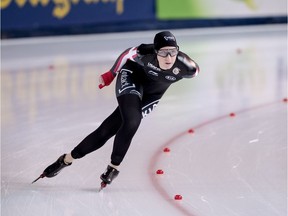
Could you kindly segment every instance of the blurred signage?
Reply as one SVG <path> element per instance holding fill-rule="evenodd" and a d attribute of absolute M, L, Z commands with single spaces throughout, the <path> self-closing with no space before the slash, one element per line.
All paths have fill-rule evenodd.
<path fill-rule="evenodd" d="M 156 17 L 161 20 L 176 19 L 193 19 L 210 18 L 214 19 L 221 18 L 241 18 L 258 17 L 281 16 L 287 16 L 287 0 L 273 0 L 275 1 L 267 0 L 212 0 L 179 0 L 175 1 L 161 0 L 156 0 Z"/>
<path fill-rule="evenodd" d="M 145 20 L 155 18 L 155 0 L 145 0 L 145 4 L 140 0 L 63 0 L 1 0 L 1 23 L 2 29 L 29 28 L 45 27 L 77 24 L 110 23 L 124 22 L 138 20 Z"/>

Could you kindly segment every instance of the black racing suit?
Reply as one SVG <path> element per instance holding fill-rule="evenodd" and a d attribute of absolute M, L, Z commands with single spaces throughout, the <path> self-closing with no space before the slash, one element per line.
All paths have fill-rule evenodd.
<path fill-rule="evenodd" d="M 111 157 L 111 163 L 119 166 L 128 150 L 133 137 L 138 129 L 142 118 L 149 114 L 158 103 L 160 99 L 171 84 L 185 78 L 191 78 L 197 75 L 199 71 L 198 65 L 189 57 L 184 53 L 179 51 L 175 62 L 171 69 L 167 70 L 160 69 L 158 64 L 157 57 L 152 44 L 141 44 L 140 46 L 127 49 L 119 56 L 110 71 L 116 76 L 118 72 L 115 92 L 116 91 L 118 106 L 112 114 L 104 120 L 102 124 L 93 132 L 89 135 L 78 145 L 71 152 L 73 158 L 80 158 L 91 152 L 96 150 L 103 146 L 112 136 L 116 135 L 114 140 L 113 149 Z"/>

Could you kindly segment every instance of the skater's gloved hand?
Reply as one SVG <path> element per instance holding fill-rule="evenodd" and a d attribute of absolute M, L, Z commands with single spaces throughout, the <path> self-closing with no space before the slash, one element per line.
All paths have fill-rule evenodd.
<path fill-rule="evenodd" d="M 100 74 L 99 81 L 99 86 L 97 86 L 101 89 L 106 86 L 109 86 L 114 79 L 115 77 L 111 71 L 109 71 L 105 73 L 101 75 Z"/>

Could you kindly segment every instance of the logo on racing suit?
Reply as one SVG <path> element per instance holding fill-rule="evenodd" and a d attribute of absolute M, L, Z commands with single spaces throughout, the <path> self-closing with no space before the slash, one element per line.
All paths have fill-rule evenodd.
<path fill-rule="evenodd" d="M 143 118 L 147 116 L 147 115 L 153 111 L 153 110 L 157 105 L 159 101 L 160 100 L 155 100 L 157 101 L 154 101 L 143 107 L 142 108 L 142 116 Z"/>
<path fill-rule="evenodd" d="M 160 71 L 162 70 L 151 63 L 149 61 L 147 65 L 147 66 L 153 69 L 153 70 Z"/>
<path fill-rule="evenodd" d="M 159 74 L 158 73 L 151 70 L 147 72 L 149 73 L 147 74 L 150 74 L 154 76 L 158 76 Z"/>
<path fill-rule="evenodd" d="M 176 75 L 179 74 L 180 70 L 178 67 L 177 67 L 175 67 L 172 72 L 174 72 L 172 73 Z"/>
<path fill-rule="evenodd" d="M 121 73 L 121 87 L 123 88 L 130 84 L 127 80 L 128 75 L 128 71 L 126 70 L 122 70 Z"/>
<path fill-rule="evenodd" d="M 168 76 L 165 76 L 166 79 L 171 81 L 175 81 L 177 79 L 175 77 L 167 75 Z"/>
<path fill-rule="evenodd" d="M 119 90 L 118 90 L 120 95 L 123 91 L 124 91 L 131 88 L 135 88 L 135 84 L 131 83 L 131 79 L 130 81 L 128 73 L 134 73 L 131 71 L 126 69 L 122 69 L 119 74 L 121 77 L 120 76 L 121 86 Z"/>

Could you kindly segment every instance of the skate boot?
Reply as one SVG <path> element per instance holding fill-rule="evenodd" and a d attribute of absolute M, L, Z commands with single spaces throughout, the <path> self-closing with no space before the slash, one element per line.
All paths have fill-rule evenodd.
<path fill-rule="evenodd" d="M 106 170 L 100 177 L 102 181 L 101 183 L 101 187 L 100 190 L 104 188 L 107 184 L 111 184 L 112 181 L 118 176 L 119 172 L 118 170 L 114 168 L 109 165 L 108 165 Z"/>
<path fill-rule="evenodd" d="M 64 154 L 58 158 L 53 164 L 49 165 L 37 179 L 32 182 L 33 183 L 37 181 L 38 179 L 46 177 L 50 178 L 55 176 L 64 168 L 71 165 L 73 163 L 66 164 L 64 161 L 65 155 L 67 154 Z"/>

